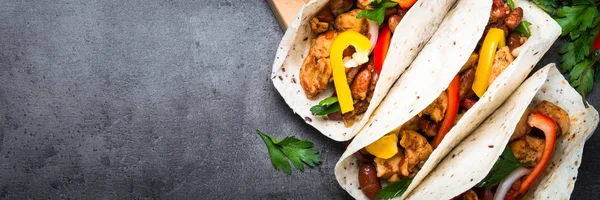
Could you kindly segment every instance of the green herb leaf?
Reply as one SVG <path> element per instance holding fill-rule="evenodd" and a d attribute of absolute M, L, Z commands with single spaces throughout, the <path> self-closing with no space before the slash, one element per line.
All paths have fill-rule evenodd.
<path fill-rule="evenodd" d="M 534 0 L 532 1 L 536 4 L 546 12 L 552 14 L 557 7 L 558 5 L 558 1 L 560 0 Z"/>
<path fill-rule="evenodd" d="M 530 22 L 526 21 L 522 21 L 514 30 L 528 37 L 532 36 L 530 31 L 529 26 L 532 25 Z"/>
<path fill-rule="evenodd" d="M 338 102 L 338 98 L 336 97 L 329 97 L 319 102 L 319 104 L 314 106 L 310 108 L 310 111 L 316 115 L 320 116 L 329 114 L 337 112 L 341 110 L 341 108 Z"/>
<path fill-rule="evenodd" d="M 401 195 L 405 192 L 412 181 L 412 179 L 401 179 L 397 181 L 390 184 L 389 184 L 380 190 L 375 199 L 391 199 Z"/>
<path fill-rule="evenodd" d="M 562 28 L 562 36 L 566 36 L 568 34 L 572 40 L 576 39 L 587 29 L 592 27 L 595 17 L 599 16 L 600 14 L 595 7 L 573 6 L 565 6 L 557 10 L 555 19 Z"/>
<path fill-rule="evenodd" d="M 489 188 L 500 183 L 501 181 L 513 171 L 519 167 L 528 165 L 530 163 L 520 163 L 516 158 L 510 148 L 506 146 L 502 154 L 496 162 L 492 168 L 490 172 L 482 181 L 478 183 L 475 187 Z"/>
<path fill-rule="evenodd" d="M 363 10 L 358 13 L 356 17 L 357 18 L 366 18 L 375 21 L 379 24 L 381 25 L 383 22 L 385 18 L 385 12 L 386 8 L 391 7 L 398 5 L 397 3 L 390 0 L 375 0 L 377 1 L 373 1 L 368 5 L 370 6 L 374 8 L 375 9 L 369 10 Z"/>
<path fill-rule="evenodd" d="M 506 2 L 509 7 L 511 11 L 514 10 L 515 6 L 514 2 L 511 0 L 506 0 Z"/>
<path fill-rule="evenodd" d="M 292 174 L 291 167 L 288 160 L 289 159 L 297 170 L 304 171 L 304 164 L 313 167 L 320 164 L 321 159 L 318 151 L 312 148 L 313 143 L 309 141 L 305 141 L 297 139 L 293 136 L 289 136 L 285 138 L 281 141 L 277 141 L 277 140 L 265 134 L 259 130 L 256 130 L 257 134 L 262 138 L 266 145 L 270 156 L 273 167 L 278 171 L 282 171 L 290 176 Z"/>

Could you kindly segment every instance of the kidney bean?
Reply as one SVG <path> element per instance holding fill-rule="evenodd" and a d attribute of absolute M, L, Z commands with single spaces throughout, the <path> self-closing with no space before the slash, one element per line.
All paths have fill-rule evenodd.
<path fill-rule="evenodd" d="M 378 177 L 377 179 L 377 174 L 375 166 L 372 164 L 362 164 L 359 168 L 359 182 L 361 189 L 365 195 L 371 199 L 375 199 L 377 193 L 381 190 L 381 186 Z"/>

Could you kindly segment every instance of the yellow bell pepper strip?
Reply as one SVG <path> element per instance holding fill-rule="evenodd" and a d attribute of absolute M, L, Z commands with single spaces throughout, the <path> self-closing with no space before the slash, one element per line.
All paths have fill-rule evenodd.
<path fill-rule="evenodd" d="M 388 159 L 392 157 L 396 154 L 398 153 L 398 137 L 394 134 L 389 134 L 379 139 L 373 143 L 365 147 L 366 151 L 368 152 L 376 157 L 384 159 Z"/>
<path fill-rule="evenodd" d="M 497 49 L 501 48 L 505 46 L 505 41 L 504 30 L 497 28 L 491 28 L 488 33 L 481 47 L 480 52 L 478 63 L 476 71 L 475 78 L 472 88 L 476 95 L 480 97 L 484 94 L 488 87 L 488 83 L 491 72 L 492 67 Z"/>
<path fill-rule="evenodd" d="M 349 85 L 348 86 L 343 59 L 343 51 L 352 44 L 356 51 L 353 55 L 353 58 L 359 65 L 368 62 L 369 51 L 371 48 L 370 40 L 366 37 L 355 31 L 345 31 L 338 35 L 335 40 L 334 40 L 330 49 L 330 58 L 332 67 L 334 83 L 342 114 L 354 110 L 352 97 Z"/>

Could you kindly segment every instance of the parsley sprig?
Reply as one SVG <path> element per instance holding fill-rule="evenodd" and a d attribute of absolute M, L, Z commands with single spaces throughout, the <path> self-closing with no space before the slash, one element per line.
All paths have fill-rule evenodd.
<path fill-rule="evenodd" d="M 357 14 L 356 18 L 363 18 L 363 17 L 377 22 L 380 26 L 383 22 L 385 18 L 385 12 L 386 8 L 393 7 L 397 5 L 398 5 L 398 3 L 390 0 L 373 0 L 369 5 L 369 6 L 375 8 L 371 10 L 366 9 L 361 11 Z"/>
<path fill-rule="evenodd" d="M 389 184 L 380 190 L 375 199 L 391 199 L 401 195 L 405 192 L 412 181 L 412 179 L 401 179 L 397 181 Z"/>
<path fill-rule="evenodd" d="M 554 18 L 562 28 L 562 37 L 570 41 L 558 51 L 562 55 L 560 60 L 562 71 L 570 76 L 569 82 L 582 96 L 584 100 L 586 95 L 592 91 L 594 81 L 600 80 L 600 73 L 595 73 L 600 70 L 600 64 L 596 62 L 599 58 L 594 58 L 596 53 L 591 53 L 594 51 L 593 44 L 600 30 L 600 11 L 598 10 L 599 0 L 569 0 L 565 1 L 557 0 L 533 0 L 537 5 L 550 14 L 552 14 Z"/>
<path fill-rule="evenodd" d="M 512 151 L 507 145 L 502 154 L 496 162 L 492 168 L 490 172 L 482 181 L 478 183 L 475 187 L 489 188 L 493 186 L 498 184 L 505 178 L 513 171 L 522 166 L 528 165 L 530 163 L 521 163 L 517 160 Z"/>
<path fill-rule="evenodd" d="M 314 114 L 320 116 L 326 115 L 337 112 L 341 110 L 337 97 L 329 97 L 319 102 L 319 104 L 314 106 L 310 108 L 310 111 Z"/>
<path fill-rule="evenodd" d="M 312 148 L 313 143 L 309 141 L 299 140 L 293 136 L 289 136 L 280 141 L 277 140 L 267 135 L 259 130 L 256 130 L 257 134 L 262 138 L 266 145 L 270 156 L 273 167 L 278 171 L 282 171 L 288 175 L 292 175 L 292 171 L 288 159 L 291 161 L 295 168 L 301 171 L 304 171 L 304 164 L 313 167 L 320 164 L 321 159 L 318 151 Z"/>

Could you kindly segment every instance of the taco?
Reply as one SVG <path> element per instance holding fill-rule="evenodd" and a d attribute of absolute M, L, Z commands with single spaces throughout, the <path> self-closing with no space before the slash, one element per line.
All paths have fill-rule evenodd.
<path fill-rule="evenodd" d="M 397 194 L 386 197 L 400 196 L 405 197 L 437 164 L 446 154 L 481 123 L 490 114 L 518 87 L 560 34 L 560 26 L 544 12 L 527 1 L 515 1 L 514 8 L 503 1 L 459 0 L 455 8 L 450 11 L 434 35 L 415 59 L 409 68 L 392 87 L 389 93 L 376 110 L 368 122 L 349 145 L 336 166 L 336 177 L 341 186 L 354 197 L 359 199 L 374 198 L 382 188 L 380 182 L 396 188 Z M 515 23 L 522 24 L 531 23 L 528 32 L 518 32 Z M 518 43 L 512 38 L 515 34 L 519 39 Z M 516 16 L 518 20 L 509 22 Z M 506 15 L 495 15 L 502 12 Z"/>
<path fill-rule="evenodd" d="M 366 122 L 373 111 L 388 92 L 390 87 L 406 69 L 423 46 L 428 41 L 455 0 L 365 0 L 313 0 L 303 6 L 281 40 L 273 66 L 271 77 L 274 85 L 289 106 L 309 124 L 328 137 L 338 141 L 346 141 L 352 138 Z"/>
<path fill-rule="evenodd" d="M 581 97 L 568 83 L 554 65 L 550 64 L 536 73 L 518 88 L 514 94 L 478 128 L 455 148 L 419 185 L 409 197 L 413 199 L 488 199 L 568 199 L 574 187 L 577 175 L 577 170 L 581 161 L 584 144 L 598 126 L 598 112 L 590 105 L 587 109 Z"/>

